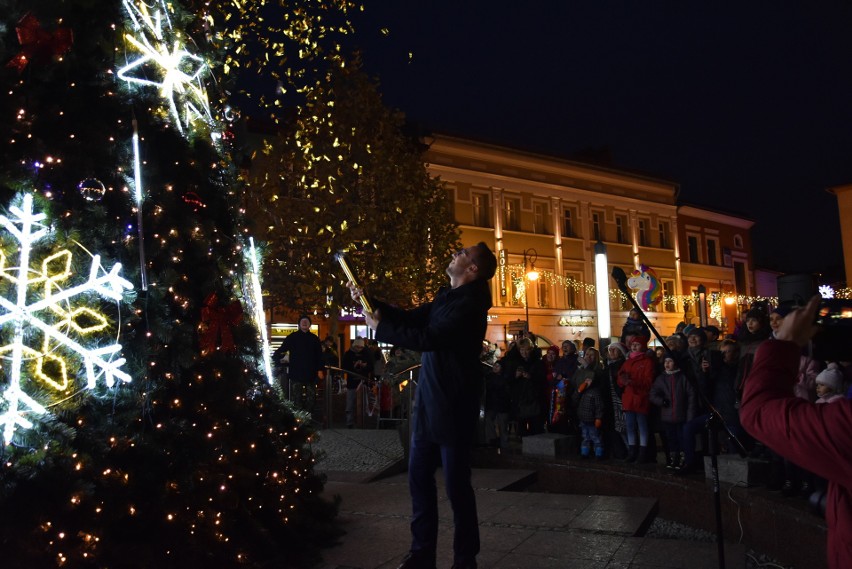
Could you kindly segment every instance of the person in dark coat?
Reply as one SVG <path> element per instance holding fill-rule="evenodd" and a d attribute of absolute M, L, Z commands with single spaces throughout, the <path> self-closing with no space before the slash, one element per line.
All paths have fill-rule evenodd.
<path fill-rule="evenodd" d="M 285 354 L 289 354 L 286 377 L 289 381 L 289 390 L 290 398 L 298 408 L 311 412 L 315 402 L 317 376 L 324 367 L 321 342 L 318 337 L 309 330 L 312 323 L 309 316 L 303 314 L 299 319 L 298 329 L 287 336 L 272 355 L 272 360 L 278 372 L 278 377 L 283 389 L 287 392 L 286 386 L 283 382 L 283 371 Z"/>
<path fill-rule="evenodd" d="M 435 473 L 439 466 L 443 467 L 446 491 L 452 508 L 455 528 L 453 541 L 454 567 L 461 569 L 475 568 L 480 545 L 475 496 L 471 483 L 471 452 L 475 437 L 483 380 L 483 369 L 479 359 L 487 325 L 487 314 L 492 304 L 490 281 L 496 271 L 496 258 L 484 242 L 457 251 L 446 269 L 451 285 L 439 291 L 434 300 L 411 310 L 402 310 L 373 299 L 374 312 L 365 315 L 366 324 L 376 332 L 376 339 L 422 352 L 422 363 L 413 413 L 408 472 L 409 486 L 412 499 L 411 546 L 399 569 L 433 569 L 436 564 L 439 519 Z M 353 299 L 359 300 L 364 292 L 350 281 L 349 285 Z"/>

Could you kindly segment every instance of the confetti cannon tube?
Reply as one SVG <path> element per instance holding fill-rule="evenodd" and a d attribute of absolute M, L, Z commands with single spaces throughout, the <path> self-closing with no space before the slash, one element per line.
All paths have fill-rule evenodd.
<path fill-rule="evenodd" d="M 345 257 L 343 253 L 337 253 L 335 257 L 341 266 L 347 278 L 351 282 L 357 287 L 359 287 L 358 283 L 353 273 L 346 262 Z M 373 309 L 366 297 L 362 295 L 359 300 L 363 308 L 366 313 L 372 313 Z"/>

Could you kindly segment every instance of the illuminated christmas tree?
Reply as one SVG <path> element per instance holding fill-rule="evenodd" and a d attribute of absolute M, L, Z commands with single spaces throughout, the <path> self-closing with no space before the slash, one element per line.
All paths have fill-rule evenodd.
<path fill-rule="evenodd" d="M 336 505 L 321 500 L 322 479 L 313 472 L 308 430 L 271 387 L 259 292 L 259 260 L 239 206 L 243 190 L 234 157 L 236 111 L 229 106 L 225 66 L 234 44 L 222 41 L 224 22 L 206 6 L 162 1 L 0 0 L 0 77 L 6 102 L 0 111 L 0 383 L 0 543 L 4 567 L 304 567 L 317 559 L 319 547 L 334 539 Z"/>

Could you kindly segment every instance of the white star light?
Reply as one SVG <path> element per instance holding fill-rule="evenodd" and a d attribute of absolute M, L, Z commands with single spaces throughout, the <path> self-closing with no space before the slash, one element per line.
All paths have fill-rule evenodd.
<path fill-rule="evenodd" d="M 125 35 L 127 41 L 142 54 L 118 70 L 118 77 L 130 83 L 158 87 L 181 133 L 198 121 L 213 124 L 207 93 L 202 80 L 209 70 L 204 59 L 187 51 L 178 33 L 173 30 L 167 16 L 167 9 L 161 0 L 162 12 L 158 9 L 152 18 L 145 3 L 136 5 L 127 0 L 123 1 L 134 29 L 138 32 L 138 38 L 129 34 Z M 158 69 L 161 81 L 149 80 L 147 67 L 149 63 Z M 179 110 L 179 103 L 182 108 L 183 116 Z M 165 15 L 165 28 L 162 22 Z"/>
<path fill-rule="evenodd" d="M 124 358 L 111 358 L 122 349 L 118 343 L 91 349 L 83 345 L 77 338 L 105 329 L 108 323 L 106 318 L 93 309 L 84 307 L 70 307 L 70 302 L 80 295 L 93 292 L 105 298 L 119 301 L 125 290 L 132 290 L 132 284 L 120 276 L 121 265 L 116 263 L 108 273 L 101 265 L 99 255 L 93 256 L 88 279 L 79 285 L 63 289 L 60 284 L 71 277 L 71 252 L 64 250 L 50 255 L 42 260 L 40 269 L 31 268 L 33 245 L 49 234 L 50 228 L 44 224 L 45 214 L 33 212 L 33 196 L 26 194 L 20 206 L 9 207 L 12 218 L 0 214 L 0 224 L 18 242 L 18 267 L 7 267 L 7 256 L 0 250 L 0 281 L 5 280 L 13 285 L 14 298 L 0 297 L 0 330 L 10 330 L 11 341 L 0 348 L 0 355 L 11 362 L 5 375 L 9 379 L 7 387 L 0 395 L 0 400 L 5 401 L 5 410 L 0 416 L 5 444 L 10 443 L 17 427 L 29 428 L 33 425 L 26 414 L 45 414 L 46 408 L 25 392 L 22 379 L 37 381 L 62 392 L 70 386 L 65 361 L 66 354 L 72 354 L 81 360 L 86 371 L 88 389 L 94 388 L 100 377 L 111 388 L 117 380 L 129 383 L 132 378 L 120 368 L 125 362 Z M 29 345 L 41 338 L 39 350 Z"/>

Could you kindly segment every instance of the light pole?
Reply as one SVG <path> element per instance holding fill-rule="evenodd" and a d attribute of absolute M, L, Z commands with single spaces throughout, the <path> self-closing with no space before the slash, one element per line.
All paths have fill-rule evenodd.
<path fill-rule="evenodd" d="M 528 283 L 538 280 L 539 274 L 535 268 L 535 262 L 537 259 L 537 253 L 534 248 L 530 248 L 523 251 L 523 259 L 525 275 L 524 291 L 525 313 L 525 328 L 528 334 L 530 330 L 529 321 L 528 287 Z M 528 264 L 528 258 L 529 260 L 529 267 Z"/>
<path fill-rule="evenodd" d="M 598 320 L 598 329 L 599 343 L 602 350 L 607 346 L 611 338 L 611 320 L 609 298 L 609 277 L 607 255 L 607 249 L 603 242 L 599 240 L 594 246 L 595 277 L 596 304 Z"/>
<path fill-rule="evenodd" d="M 697 286 L 698 302 L 698 309 L 700 325 L 702 327 L 706 327 L 708 324 L 708 320 L 706 300 L 706 290 L 705 285 L 701 284 Z"/>

